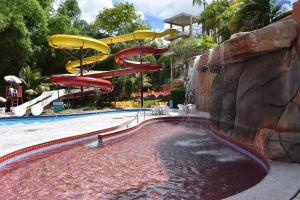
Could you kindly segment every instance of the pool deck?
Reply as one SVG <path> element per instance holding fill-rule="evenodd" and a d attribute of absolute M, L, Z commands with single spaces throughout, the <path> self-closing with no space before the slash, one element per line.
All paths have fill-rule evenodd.
<path fill-rule="evenodd" d="M 88 116 L 84 116 L 77 118 L 45 123 L 27 124 L 19 124 L 7 126 L 0 126 L 0 157 L 7 154 L 23 148 L 71 136 L 79 135 L 105 129 L 132 121 L 131 126 L 134 126 L 146 119 L 145 120 L 162 116 L 154 116 L 147 110 L 145 117 L 141 112 L 139 119 L 140 119 L 138 123 L 134 119 L 137 113 L 138 112 L 113 112 L 102 114 Z M 278 200 L 285 199 L 300 200 L 300 194 L 297 194 L 300 188 L 300 164 L 294 164 L 282 163 L 270 161 L 270 170 L 267 176 L 259 183 L 253 187 L 239 194 L 226 198 L 226 200 Z M 197 113 L 197 116 L 208 117 L 208 113 Z M 178 116 L 177 112 L 172 111 L 169 116 Z M 126 128 L 125 126 L 120 129 Z"/>
<path fill-rule="evenodd" d="M 270 161 L 270 170 L 267 176 L 259 183 L 253 187 L 243 192 L 225 199 L 228 200 L 300 200 L 300 194 L 297 194 L 300 188 L 300 164 L 291 164 L 278 162 Z"/>
<path fill-rule="evenodd" d="M 20 124 L 5 126 L 0 126 L 0 157 L 7 154 L 23 148 L 51 141 L 67 137 L 84 134 L 120 125 L 124 123 L 128 122 L 133 119 L 137 112 L 110 112 L 108 113 L 102 113 L 95 115 L 90 115 L 78 117 L 78 118 L 62 120 L 45 123 L 24 124 Z"/>

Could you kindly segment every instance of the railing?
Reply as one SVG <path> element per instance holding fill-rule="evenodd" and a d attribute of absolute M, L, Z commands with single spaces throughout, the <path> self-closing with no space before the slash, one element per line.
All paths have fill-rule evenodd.
<path fill-rule="evenodd" d="M 136 120 L 137 123 L 139 123 L 139 115 L 141 111 L 143 111 L 144 115 L 143 119 L 144 118 L 145 121 L 145 111 L 146 113 L 145 109 L 144 109 L 141 107 L 138 112 L 132 120 L 127 124 L 127 128 L 129 128 L 130 124 Z"/>

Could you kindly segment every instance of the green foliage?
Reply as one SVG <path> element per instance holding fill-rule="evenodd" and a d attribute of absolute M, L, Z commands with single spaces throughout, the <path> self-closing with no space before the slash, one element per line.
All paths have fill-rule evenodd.
<path fill-rule="evenodd" d="M 73 26 L 71 18 L 65 15 L 61 15 L 59 14 L 50 18 L 49 23 L 49 28 L 50 30 L 49 35 L 58 34 L 78 34 L 79 31 Z"/>
<path fill-rule="evenodd" d="M 98 109 L 102 109 L 107 107 L 111 107 L 111 103 L 113 100 L 112 96 L 113 97 L 112 93 L 106 93 L 96 92 L 96 93 L 92 101 L 92 104 L 89 105 L 89 107 L 94 107 Z"/>
<path fill-rule="evenodd" d="M 64 15 L 70 17 L 72 19 L 77 19 L 79 16 L 81 12 L 79 7 L 78 4 L 77 0 L 66 0 L 64 3 L 60 4 L 58 9 L 57 11 L 59 15 Z"/>
<path fill-rule="evenodd" d="M 199 23 L 203 24 L 205 28 L 205 32 L 209 34 L 207 35 L 212 35 L 215 41 L 218 42 L 220 36 L 222 41 L 227 39 L 230 37 L 227 25 L 227 22 L 231 14 L 228 10 L 229 6 L 229 1 L 227 0 L 218 0 L 220 1 L 215 1 L 208 5 L 204 11 L 202 12 L 198 18 Z"/>
<path fill-rule="evenodd" d="M 89 23 L 79 18 L 81 12 L 77 0 L 65 0 L 61 1 L 51 0 L 0 0 L 0 46 L 1 50 L 0 59 L 0 84 L 3 85 L 3 76 L 11 74 L 20 75 L 23 80 L 24 88 L 28 98 L 32 98 L 42 92 L 49 89 L 49 85 L 43 77 L 55 74 L 67 73 L 63 66 L 70 60 L 78 56 L 78 51 L 74 50 L 68 51 L 68 54 L 58 49 L 49 48 L 47 38 L 49 35 L 60 34 L 69 34 L 89 36 L 95 38 L 101 38 L 116 34 L 125 34 L 140 29 L 150 29 L 149 25 L 144 22 L 132 4 L 126 3 L 120 3 L 109 9 L 105 9 L 99 13 L 95 23 Z M 113 78 L 114 88 L 115 91 L 109 97 L 110 99 L 113 95 L 118 98 L 125 97 L 129 98 L 133 91 L 140 91 L 140 74 L 132 76 L 125 76 Z M 112 52 L 108 59 L 95 65 L 95 70 L 105 70 L 118 69 L 121 68 L 114 63 L 114 54 L 120 50 L 126 48 L 136 46 L 136 43 L 129 43 L 129 42 L 111 46 Z M 145 90 L 152 86 L 153 81 L 157 84 L 163 83 L 169 76 L 169 68 L 167 70 L 153 74 L 144 74 L 143 85 Z M 164 46 L 161 40 L 146 40 L 139 43 L 160 47 Z M 156 62 L 161 56 L 143 56 L 142 62 Z M 90 105 L 101 105 L 102 98 L 109 98 L 103 95 L 98 97 L 97 103 L 93 102 Z M 53 2 L 61 2 L 56 11 L 53 7 Z M 86 55 L 93 55 L 95 51 L 89 51 Z M 166 59 L 165 65 L 169 67 L 169 64 Z"/>
<path fill-rule="evenodd" d="M 290 1 L 278 0 L 233 0 L 230 5 L 229 10 L 233 13 L 229 21 L 229 27 L 232 33 L 243 31 L 249 31 L 261 28 L 271 23 L 272 19 L 280 13 L 281 9 L 284 4 L 290 3 Z"/>
<path fill-rule="evenodd" d="M 1 1 L 0 12 L 0 46 L 1 50 L 0 59 L 0 71 L 11 74 L 15 74 L 18 73 L 19 69 L 26 64 L 34 64 L 34 53 L 38 51 L 44 41 L 46 41 L 48 29 L 47 28 L 47 21 L 46 13 L 41 6 L 37 0 L 11 0 L 9 1 Z"/>
<path fill-rule="evenodd" d="M 24 66 L 26 67 L 21 68 L 20 72 L 19 76 L 20 75 L 22 82 L 25 87 L 25 94 L 30 98 L 34 97 L 43 92 L 46 91 L 50 90 L 50 87 L 48 83 L 45 82 L 47 82 L 47 78 L 41 76 L 41 72 L 37 69 L 32 69 L 28 66 Z"/>
<path fill-rule="evenodd" d="M 132 76 L 132 82 L 133 82 L 135 87 L 135 91 L 141 91 L 141 73 L 137 73 Z M 151 81 L 151 79 L 148 74 L 142 73 L 143 87 L 143 89 L 148 88 L 152 86 Z"/>
<path fill-rule="evenodd" d="M 217 0 L 219 1 L 214 1 L 206 7 L 200 15 L 198 19 L 204 28 L 204 32 L 208 35 L 212 36 L 216 42 L 221 42 L 229 38 L 233 34 L 238 32 L 255 30 L 256 29 L 261 28 L 271 23 L 272 19 L 276 16 L 283 12 L 282 9 L 285 4 L 289 4 L 292 2 L 289 0 Z M 205 1 L 197 0 L 193 0 L 193 4 L 205 3 Z"/>
<path fill-rule="evenodd" d="M 95 24 L 98 29 L 103 31 L 109 35 L 116 34 L 122 34 L 131 32 L 136 30 L 137 29 L 142 29 L 150 27 L 143 22 L 141 18 L 141 17 L 137 12 L 132 4 L 125 2 L 127 3 L 118 3 L 112 8 L 106 8 L 101 11 L 100 12 L 97 17 L 96 20 Z"/>
<path fill-rule="evenodd" d="M 215 46 L 215 44 L 212 38 L 208 36 L 203 36 L 199 37 L 191 37 L 184 39 L 176 40 L 171 43 L 171 49 L 174 53 L 175 56 L 179 58 L 188 59 L 192 58 L 194 56 L 199 55 L 203 52 Z"/>
<path fill-rule="evenodd" d="M 143 104 L 144 108 L 151 108 L 151 106 L 156 105 L 160 105 L 160 103 L 163 103 L 159 100 L 146 100 L 143 102 L 144 106 Z"/>
<path fill-rule="evenodd" d="M 176 107 L 177 107 L 178 104 L 183 104 L 185 100 L 186 89 L 184 88 L 175 88 L 171 90 L 171 99 L 173 102 L 173 106 Z"/>
<path fill-rule="evenodd" d="M 41 5 L 44 10 L 48 11 L 52 9 L 52 6 L 51 8 L 53 1 L 54 0 L 38 0 L 39 4 Z"/>
<path fill-rule="evenodd" d="M 124 86 L 126 97 L 129 99 L 134 91 L 134 87 L 132 79 L 128 78 L 127 78 L 125 82 L 125 86 Z"/>
<path fill-rule="evenodd" d="M 204 4 L 205 6 L 206 2 L 205 0 L 192 0 L 192 4 L 195 5 L 199 5 Z"/>

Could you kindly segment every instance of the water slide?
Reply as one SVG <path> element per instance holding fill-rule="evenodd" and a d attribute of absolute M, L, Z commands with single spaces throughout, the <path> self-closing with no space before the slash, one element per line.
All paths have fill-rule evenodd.
<path fill-rule="evenodd" d="M 108 78 L 140 72 L 150 72 L 157 71 L 163 66 L 159 63 L 143 63 L 143 64 L 127 61 L 126 58 L 139 55 L 154 55 L 163 53 L 169 50 L 165 48 L 163 49 L 153 47 L 141 46 L 142 47 L 131 48 L 123 50 L 117 53 L 115 57 L 117 64 L 126 67 L 126 69 L 109 71 L 108 72 L 98 71 L 90 71 L 83 76 L 78 76 L 80 73 L 80 60 L 74 61 L 69 61 L 65 66 L 66 70 L 73 75 L 55 75 L 51 77 L 51 81 L 56 84 L 72 86 L 82 86 L 89 87 L 87 86 L 99 87 L 107 91 L 112 91 L 112 84 L 108 85 L 107 80 L 103 80 L 103 78 Z M 85 49 L 92 49 L 98 51 L 98 54 L 90 57 L 84 58 L 81 65 L 86 65 L 105 60 L 110 55 L 110 49 L 108 45 L 128 41 L 146 39 L 154 39 L 176 34 L 176 29 L 168 29 L 159 33 L 147 30 L 141 30 L 128 34 L 96 40 L 92 38 L 70 35 L 53 35 L 48 38 L 49 44 L 52 48 L 73 49 L 79 49 L 81 46 Z M 105 84 L 105 88 L 103 88 L 103 84 Z"/>
<path fill-rule="evenodd" d="M 147 46 L 141 46 L 139 47 L 131 48 L 119 51 L 115 56 L 116 63 L 121 66 L 126 67 L 125 69 L 108 71 L 90 71 L 84 74 L 84 76 L 79 76 L 80 72 L 81 60 L 69 61 L 65 66 L 66 70 L 71 74 L 51 75 L 51 82 L 55 84 L 77 87 L 86 87 L 85 91 L 89 91 L 96 88 L 99 88 L 105 91 L 111 91 L 113 88 L 112 83 L 104 78 L 110 78 L 116 76 L 126 75 L 141 72 L 152 72 L 160 70 L 162 67 L 162 63 L 144 63 L 128 61 L 127 58 L 139 55 L 158 55 L 169 50 L 166 48 L 158 48 Z M 100 53 L 93 56 L 87 57 L 82 60 L 82 66 L 105 60 L 110 55 L 110 49 L 108 45 L 128 41 L 146 39 L 154 39 L 176 34 L 176 29 L 169 29 L 159 33 L 147 30 L 141 30 L 128 34 L 96 40 L 92 38 L 72 35 L 53 35 L 48 38 L 49 46 L 60 49 L 80 49 L 81 47 L 84 49 L 92 49 Z M 15 113 L 17 116 L 21 116 L 25 115 L 27 110 L 30 108 L 33 115 L 39 115 L 43 112 L 43 108 L 48 105 L 53 101 L 65 95 L 70 94 L 65 90 L 43 92 L 40 96 L 15 108 Z M 70 92 L 75 93 L 80 92 L 80 89 L 75 89 Z"/>
<path fill-rule="evenodd" d="M 34 116 L 38 116 L 42 114 L 43 110 L 43 108 L 51 103 L 56 100 L 67 95 L 73 94 L 77 94 L 81 92 L 81 89 L 73 89 L 71 90 L 62 89 L 58 90 L 55 90 L 43 92 L 41 95 L 29 101 L 14 108 L 14 113 L 18 116 L 24 116 L 29 108 Z M 84 88 L 84 92 L 94 91 L 96 89 L 94 88 Z"/>

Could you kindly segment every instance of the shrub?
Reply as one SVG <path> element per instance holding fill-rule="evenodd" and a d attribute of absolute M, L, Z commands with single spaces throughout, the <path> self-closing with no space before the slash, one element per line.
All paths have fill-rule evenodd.
<path fill-rule="evenodd" d="M 175 88 L 171 90 L 171 99 L 173 102 L 173 106 L 176 107 L 177 107 L 178 104 L 183 104 L 185 100 L 185 96 L 186 90 L 185 88 Z"/>
<path fill-rule="evenodd" d="M 112 105 L 116 107 L 128 107 L 139 108 L 140 106 L 140 102 L 138 101 L 122 101 L 120 102 L 113 102 Z M 145 101 L 144 102 L 144 108 L 149 108 L 153 105 L 167 105 L 167 102 L 162 102 L 158 100 L 147 100 Z"/>
<path fill-rule="evenodd" d="M 125 84 L 124 88 L 125 87 L 126 98 L 129 99 L 130 99 L 134 90 L 134 86 L 132 80 L 128 78 L 127 80 L 126 78 Z"/>

